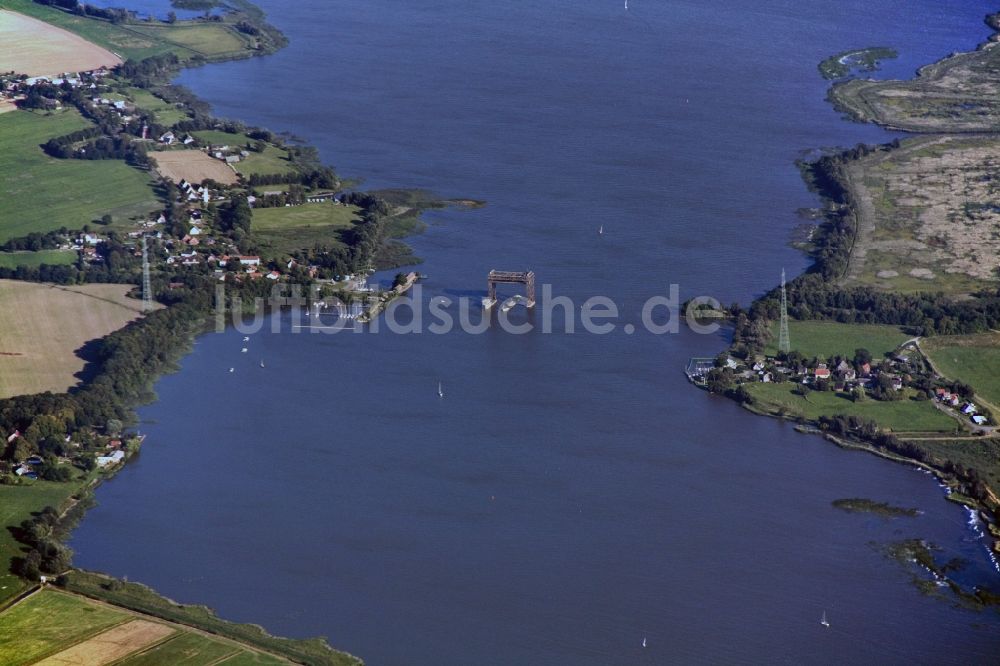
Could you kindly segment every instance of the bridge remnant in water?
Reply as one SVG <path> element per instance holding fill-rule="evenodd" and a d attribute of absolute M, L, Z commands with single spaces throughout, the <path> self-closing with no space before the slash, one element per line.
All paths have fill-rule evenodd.
<path fill-rule="evenodd" d="M 519 272 L 491 270 L 488 276 L 488 296 L 483 300 L 484 306 L 488 308 L 496 303 L 496 285 L 502 283 L 513 283 L 524 284 L 526 288 L 527 307 L 533 307 L 535 304 L 535 276 L 533 271 Z"/>

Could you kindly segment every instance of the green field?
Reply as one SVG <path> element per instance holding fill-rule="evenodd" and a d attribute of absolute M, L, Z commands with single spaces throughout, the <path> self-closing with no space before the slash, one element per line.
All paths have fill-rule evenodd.
<path fill-rule="evenodd" d="M 171 126 L 189 117 L 185 111 L 174 104 L 163 100 L 146 90 L 139 88 L 129 87 L 126 92 L 126 96 L 139 108 L 152 113 L 158 123 L 167 126 Z"/>
<path fill-rule="evenodd" d="M 77 252 L 72 250 L 39 250 L 41 251 L 9 252 L 0 252 L 0 267 L 14 268 L 21 266 L 37 267 L 43 264 L 56 265 L 69 265 L 74 263 L 78 256 Z"/>
<path fill-rule="evenodd" d="M 74 108 L 51 114 L 17 111 L 0 114 L 0 242 L 32 232 L 44 232 L 62 227 L 81 228 L 108 212 L 118 219 L 145 216 L 160 206 L 149 174 L 131 167 L 119 160 L 96 160 L 54 159 L 45 155 L 39 146 L 50 138 L 89 126 Z"/>
<path fill-rule="evenodd" d="M 238 173 L 247 176 L 255 174 L 274 174 L 298 171 L 295 165 L 289 160 L 287 151 L 272 144 L 268 144 L 262 153 L 250 152 L 249 156 L 234 165 Z M 257 142 L 242 133 L 237 134 L 214 130 L 195 131 L 193 135 L 210 144 L 227 145 L 236 148 L 245 149 L 248 143 L 253 144 Z M 280 186 L 267 186 L 262 189 L 271 190 L 280 189 Z"/>
<path fill-rule="evenodd" d="M 15 666 L 30 664 L 84 642 L 115 626 L 140 618 L 126 609 L 92 601 L 84 597 L 47 587 L 0 614 L 0 665 Z M 133 653 L 113 662 L 120 666 L 206 666 L 223 663 L 233 666 L 251 665 L 272 666 L 289 663 L 273 655 L 259 652 L 240 643 L 205 635 L 184 626 L 162 623 L 175 629 L 175 633 L 150 647 L 137 644 Z M 94 651 L 82 651 L 78 656 L 87 663 L 105 663 L 99 656 L 100 645 Z"/>
<path fill-rule="evenodd" d="M 885 354 L 894 350 L 903 342 L 912 337 L 893 326 L 862 324 L 844 324 L 826 321 L 804 321 L 790 320 L 789 325 L 789 337 L 792 350 L 800 352 L 808 358 L 817 357 L 828 358 L 837 355 L 853 358 L 856 348 L 867 348 L 875 359 L 881 359 Z M 772 338 L 764 352 L 770 355 L 777 354 L 778 330 L 779 322 L 774 322 L 772 328 Z"/>
<path fill-rule="evenodd" d="M 34 17 L 74 33 L 127 59 L 138 60 L 167 53 L 174 53 L 184 60 L 198 54 L 208 57 L 223 57 L 249 54 L 249 42 L 232 27 L 225 24 L 180 22 L 174 25 L 137 23 L 121 24 L 79 16 L 27 0 L 0 0 L 0 7 Z"/>
<path fill-rule="evenodd" d="M 0 663 L 9 666 L 28 664 L 69 647 L 130 618 L 129 614 L 115 609 L 90 603 L 84 599 L 50 590 L 44 590 L 0 614 Z"/>
<path fill-rule="evenodd" d="M 943 336 L 921 340 L 921 349 L 928 355 L 937 371 L 946 377 L 964 382 L 972 386 L 978 396 L 995 407 L 1000 407 L 1000 334 L 989 334 L 962 336 Z"/>
<path fill-rule="evenodd" d="M 253 238 L 261 247 L 260 251 L 266 256 L 277 257 L 284 256 L 296 250 L 314 247 L 317 243 L 332 246 L 340 243 L 339 232 L 350 227 L 357 218 L 358 208 L 351 206 L 343 206 L 330 203 L 316 203 L 296 206 L 255 209 L 253 213 Z"/>
<path fill-rule="evenodd" d="M 889 402 L 879 401 L 870 398 L 860 402 L 854 402 L 845 394 L 826 391 L 814 391 L 807 389 L 804 397 L 792 392 L 802 385 L 785 381 L 784 383 L 754 383 L 746 386 L 755 399 L 754 407 L 772 413 L 781 410 L 788 416 L 815 420 L 822 416 L 852 415 L 877 422 L 879 426 L 897 432 L 954 432 L 957 428 L 957 422 L 939 411 L 928 401 L 917 401 L 908 396 L 901 400 Z"/>
<path fill-rule="evenodd" d="M 0 604 L 15 596 L 26 588 L 25 582 L 10 572 L 11 559 L 21 555 L 22 544 L 16 541 L 8 528 L 14 526 L 31 517 L 32 513 L 39 512 L 47 506 L 52 506 L 58 510 L 83 484 L 79 482 L 58 483 L 41 480 L 29 481 L 17 486 L 0 485 Z M 0 650 L 0 664 L 4 663 Z"/>
<path fill-rule="evenodd" d="M 170 44 L 179 53 L 186 51 L 211 58 L 242 54 L 250 45 L 249 40 L 230 26 L 220 23 L 193 23 L 185 24 L 180 22 L 172 25 L 157 23 L 130 25 L 131 30 L 138 34 L 147 36 L 154 41 Z"/>

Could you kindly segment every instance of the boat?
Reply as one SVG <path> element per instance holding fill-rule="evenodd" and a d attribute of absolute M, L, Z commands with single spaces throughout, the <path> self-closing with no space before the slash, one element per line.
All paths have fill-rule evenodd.
<path fill-rule="evenodd" d="M 236 370 L 234 368 L 230 368 L 229 371 L 231 373 L 232 373 Z"/>
<path fill-rule="evenodd" d="M 251 339 L 250 338 L 249 336 L 245 336 L 243 339 L 243 342 L 247 342 Z"/>
<path fill-rule="evenodd" d="M 643 637 L 642 643 L 642 647 L 645 648 L 647 647 L 647 641 L 646 637 Z"/>
<path fill-rule="evenodd" d="M 244 347 L 241 349 L 241 353 L 246 353 L 248 352 L 248 348 Z"/>
<path fill-rule="evenodd" d="M 260 367 L 263 368 L 265 367 L 265 365 L 263 360 L 261 360 L 260 363 Z"/>
<path fill-rule="evenodd" d="M 439 382 L 438 389 L 438 393 L 439 397 L 443 398 L 444 396 L 443 390 L 441 382 Z"/>
<path fill-rule="evenodd" d="M 827 617 L 825 611 L 824 611 L 821 619 L 819 623 L 825 627 L 829 628 L 830 627 L 830 623 L 828 622 Z"/>
<path fill-rule="evenodd" d="M 598 233 L 599 235 L 603 235 L 603 226 L 602 224 L 599 228 Z"/>

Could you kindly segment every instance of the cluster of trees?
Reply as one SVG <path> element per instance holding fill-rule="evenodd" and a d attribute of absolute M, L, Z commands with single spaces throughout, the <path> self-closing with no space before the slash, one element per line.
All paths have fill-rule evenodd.
<path fill-rule="evenodd" d="M 81 15 L 108 20 L 114 23 L 120 23 L 128 21 L 131 15 L 128 10 L 116 8 L 103 8 L 81 3 L 76 0 L 33 0 L 38 4 L 57 7 Z"/>
<path fill-rule="evenodd" d="M 300 184 L 310 189 L 336 189 L 340 187 L 340 182 L 334 170 L 329 167 L 322 166 L 297 173 L 251 174 L 247 180 L 248 185 L 252 187 L 290 183 Z"/>
<path fill-rule="evenodd" d="M 38 232 L 32 232 L 23 237 L 13 238 L 0 245 L 0 251 L 6 252 L 27 251 L 37 251 L 47 249 L 56 249 L 65 242 L 71 232 L 65 227 L 44 233 Z"/>
<path fill-rule="evenodd" d="M 21 557 L 14 558 L 12 568 L 14 573 L 30 580 L 37 580 L 41 574 L 55 575 L 64 572 L 69 567 L 72 552 L 59 541 L 58 534 L 60 519 L 58 513 L 50 506 L 46 506 L 43 510 L 30 519 L 23 521 L 16 531 L 16 538 L 28 547 L 28 551 Z"/>

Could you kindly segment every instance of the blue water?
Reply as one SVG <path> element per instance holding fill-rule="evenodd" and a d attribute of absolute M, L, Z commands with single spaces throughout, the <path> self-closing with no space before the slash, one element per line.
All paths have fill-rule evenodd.
<path fill-rule="evenodd" d="M 178 600 L 210 604 L 230 619 L 259 622 L 276 634 L 322 636 L 374 664 L 764 662 L 989 663 L 1000 650 L 1000 619 L 922 595 L 879 548 L 902 538 L 925 538 L 969 562 L 963 581 L 997 584 L 982 541 L 928 475 L 868 455 L 848 452 L 689 387 L 680 371 L 691 355 L 712 355 L 725 345 L 725 335 L 569 334 L 508 335 L 495 327 L 483 335 L 291 334 L 287 317 L 281 333 L 254 334 L 245 355 L 240 331 L 202 336 L 178 373 L 157 383 L 158 402 L 140 411 L 148 439 L 140 458 L 97 492 L 98 502 L 72 538 L 78 564 L 139 580 Z M 787 244 L 801 208 L 818 204 L 802 184 L 793 161 L 808 150 L 893 137 L 878 128 L 844 122 L 828 107 L 816 64 L 830 53 L 875 44 L 901 51 L 878 75 L 909 76 L 916 67 L 985 39 L 987 2 L 913 2 L 904 11 L 893 1 L 712 3 L 632 1 L 627 14 L 620 2 L 276 2 L 261 3 L 292 44 L 271 57 L 187 70 L 179 80 L 213 104 L 217 113 L 303 136 L 345 175 L 364 177 L 368 186 L 415 186 L 490 202 L 483 210 L 435 212 L 413 245 L 425 261 L 424 295 L 480 296 L 489 268 L 531 269 L 556 293 L 576 300 L 604 294 L 621 306 L 621 323 L 638 323 L 641 303 L 676 282 L 683 298 L 703 294 L 745 302 L 808 263 Z M 891 520 L 841 513 L 829 504 L 842 497 L 864 497 L 922 509 L 920 518 Z M 825 610 L 833 626 L 826 631 L 817 622 Z"/>

